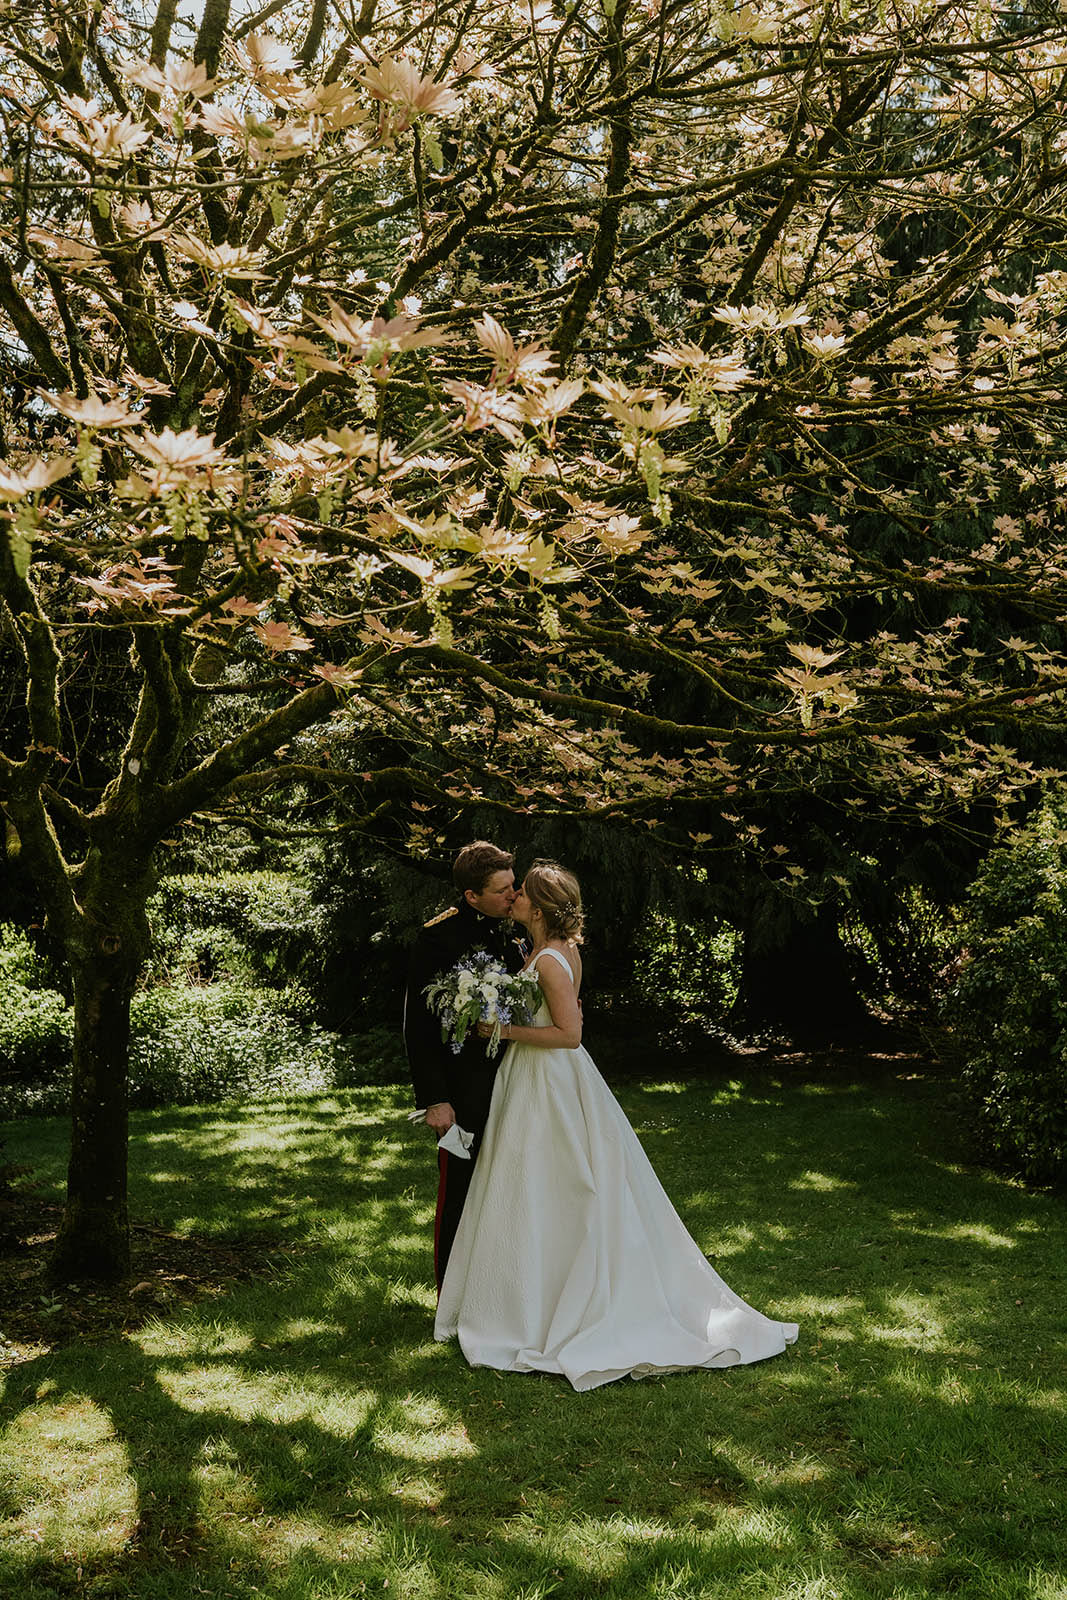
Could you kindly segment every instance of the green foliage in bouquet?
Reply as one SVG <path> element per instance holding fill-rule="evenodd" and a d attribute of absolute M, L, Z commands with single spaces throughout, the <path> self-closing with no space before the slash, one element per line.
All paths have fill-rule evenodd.
<path fill-rule="evenodd" d="M 526 1024 L 532 1017 L 540 990 L 536 973 L 530 970 L 510 975 L 502 964 L 483 951 L 476 951 L 427 986 L 425 992 L 430 1009 L 441 1019 L 442 1036 L 455 1054 L 459 1053 L 470 1031 L 481 1022 L 491 1024 L 493 1030 L 488 1042 L 488 1050 L 491 1055 L 499 1048 L 502 1027 L 514 1021 Z"/>

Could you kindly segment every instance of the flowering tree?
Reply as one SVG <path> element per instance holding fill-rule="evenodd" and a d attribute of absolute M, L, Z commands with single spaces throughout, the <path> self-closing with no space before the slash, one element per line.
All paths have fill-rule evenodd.
<path fill-rule="evenodd" d="M 25 713 L 0 752 L 0 797 L 73 970 L 76 1020 L 72 1163 L 56 1270 L 114 1275 L 127 1265 L 125 1069 L 130 994 L 146 953 L 145 901 L 161 846 L 190 817 L 249 815 L 283 792 L 312 804 L 343 799 L 350 825 L 431 851 L 444 819 L 469 802 L 592 813 L 655 827 L 678 848 L 748 850 L 802 894 L 806 869 L 766 817 L 814 791 L 840 812 L 937 819 L 981 802 L 1002 809 L 1038 775 L 1010 731 L 1062 725 L 1065 575 L 1062 357 L 1067 280 L 1056 253 L 1067 178 L 1061 115 L 1067 36 L 1058 10 L 891 0 L 734 6 L 719 0 L 275 3 L 254 14 L 211 0 L 192 29 L 175 6 L 10 0 L 2 47 L 0 588 L 6 653 L 25 683 Z M 116 748 L 70 698 L 101 649 L 121 659 L 125 724 Z"/>

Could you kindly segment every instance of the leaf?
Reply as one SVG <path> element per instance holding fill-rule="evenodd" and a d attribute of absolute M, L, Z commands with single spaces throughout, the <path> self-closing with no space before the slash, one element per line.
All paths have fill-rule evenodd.
<path fill-rule="evenodd" d="M 399 114 L 396 124 L 398 130 L 408 127 L 415 116 L 428 114 L 443 116 L 460 109 L 461 100 L 448 83 L 422 77 L 418 69 L 412 62 L 396 57 L 383 56 L 377 66 L 367 65 L 359 78 L 373 99 L 390 106 Z"/>
<path fill-rule="evenodd" d="M 0 462 L 0 502 L 11 503 L 25 499 L 69 474 L 75 465 L 74 457 L 63 456 L 47 461 L 39 457 L 33 458 L 21 469 L 12 468 L 7 462 Z"/>
<path fill-rule="evenodd" d="M 249 33 L 240 44 L 232 47 L 231 53 L 240 70 L 256 83 L 269 85 L 275 80 L 286 77 L 297 69 L 298 63 L 289 46 L 266 31 Z"/>
<path fill-rule="evenodd" d="M 817 670 L 830 664 L 842 655 L 845 651 L 827 652 L 818 647 L 801 644 L 788 643 L 786 649 L 807 667 Z"/>
<path fill-rule="evenodd" d="M 153 464 L 183 470 L 193 470 L 220 464 L 223 459 L 223 452 L 215 446 L 213 434 L 200 435 L 194 426 L 178 434 L 168 427 L 156 435 L 148 432 L 130 441 L 131 449 Z"/>
<path fill-rule="evenodd" d="M 294 634 L 287 624 L 273 621 L 265 624 L 253 626 L 253 631 L 265 646 L 273 653 L 293 650 L 298 651 L 305 651 L 312 648 L 312 641 L 301 635 Z"/>
<path fill-rule="evenodd" d="M 434 571 L 433 562 L 425 558 L 405 552 L 390 552 L 389 560 L 411 572 L 425 582 L 430 579 Z"/>
<path fill-rule="evenodd" d="M 433 586 L 441 590 L 454 590 L 469 589 L 475 586 L 466 580 L 477 575 L 477 569 L 469 567 L 461 567 L 433 573 L 432 580 Z"/>
<path fill-rule="evenodd" d="M 443 153 L 439 139 L 435 131 L 429 128 L 424 128 L 422 134 L 422 145 L 435 170 L 439 172 L 443 169 Z"/>
<path fill-rule="evenodd" d="M 35 393 L 55 410 L 84 427 L 98 429 L 122 428 L 136 424 L 142 420 L 136 413 L 130 412 L 123 401 L 106 401 L 94 394 L 81 398 L 71 393 L 53 394 L 42 389 L 36 389 Z"/>
<path fill-rule="evenodd" d="M 491 314 L 486 313 L 481 320 L 474 324 L 475 333 L 479 343 L 493 358 L 497 365 L 503 368 L 511 367 L 516 354 L 516 348 L 510 334 L 504 328 Z"/>
<path fill-rule="evenodd" d="M 223 242 L 217 245 L 211 245 L 188 233 L 171 234 L 170 243 L 179 254 L 211 274 L 225 278 L 262 279 L 266 274 L 259 268 L 263 258 L 263 251 Z"/>
<path fill-rule="evenodd" d="M 12 523 L 7 528 L 8 542 L 14 568 L 19 579 L 24 581 L 28 573 L 32 551 L 32 537 Z"/>

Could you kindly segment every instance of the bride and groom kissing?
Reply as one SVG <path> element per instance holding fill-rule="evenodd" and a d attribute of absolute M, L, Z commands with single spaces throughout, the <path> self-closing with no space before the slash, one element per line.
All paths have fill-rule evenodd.
<path fill-rule="evenodd" d="M 404 1034 L 415 1097 L 428 1125 L 453 1148 L 438 1149 L 439 1181 L 435 1228 L 435 1266 L 439 1295 L 434 1338 L 457 1338 L 469 1363 L 503 1370 L 562 1374 L 580 1391 L 624 1377 L 752 1362 L 778 1354 L 797 1339 L 797 1325 L 762 1316 L 732 1291 L 712 1268 L 672 1207 L 626 1117 L 581 1043 L 582 899 L 576 876 L 554 862 L 536 861 L 516 888 L 512 855 L 485 840 L 461 849 L 452 869 L 457 902 L 422 928 L 412 952 L 405 1005 Z M 488 952 L 512 972 L 533 971 L 539 984 L 537 1009 L 528 1024 L 507 1023 L 501 1031 L 508 1048 L 499 1065 L 485 1046 L 491 1028 L 485 1024 L 457 1050 L 444 1039 L 424 993 L 440 977 L 476 952 Z M 449 1131 L 455 1126 L 473 1136 L 468 1153 Z"/>

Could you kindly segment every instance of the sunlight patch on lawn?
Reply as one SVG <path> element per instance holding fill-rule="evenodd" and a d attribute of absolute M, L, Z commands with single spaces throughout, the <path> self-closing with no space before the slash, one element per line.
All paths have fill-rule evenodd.
<path fill-rule="evenodd" d="M 925 1350 L 938 1349 L 947 1352 L 956 1352 L 957 1345 L 946 1336 L 944 1325 L 934 1311 L 928 1297 L 903 1292 L 887 1297 L 887 1309 L 896 1321 L 880 1324 L 873 1320 L 866 1325 L 866 1336 L 887 1343 L 906 1344 L 920 1347 Z"/>
<path fill-rule="evenodd" d="M 855 1591 L 844 1589 L 833 1579 L 824 1573 L 820 1573 L 800 1578 L 781 1591 L 780 1600 L 844 1600 L 845 1595 Z"/>
<path fill-rule="evenodd" d="M 366 1421 L 378 1402 L 376 1391 L 355 1390 L 340 1394 L 331 1381 L 323 1379 L 320 1384 L 294 1382 L 291 1375 L 268 1372 L 252 1373 L 230 1365 L 206 1367 L 192 1365 L 158 1375 L 159 1386 L 180 1407 L 191 1414 L 211 1412 L 242 1422 L 264 1421 L 283 1426 L 309 1421 L 318 1429 L 345 1440 Z"/>
<path fill-rule="evenodd" d="M 283 1343 L 289 1340 L 297 1341 L 327 1336 L 334 1337 L 343 1334 L 345 1330 L 340 1323 L 302 1318 L 291 1318 L 279 1327 L 275 1340 Z"/>
<path fill-rule="evenodd" d="M 358 1571 L 363 1574 L 380 1561 L 388 1535 L 362 1518 L 357 1526 L 339 1525 L 336 1521 L 301 1512 L 282 1516 L 264 1514 L 259 1504 L 247 1509 L 241 1502 L 241 1485 L 231 1500 L 226 1493 L 228 1486 L 222 1474 L 199 1473 L 202 1492 L 201 1516 L 210 1523 L 222 1546 L 227 1572 L 260 1571 L 265 1567 L 281 1573 L 294 1574 L 294 1564 L 305 1558 L 320 1572 L 323 1563 L 340 1564 L 358 1563 Z M 295 1582 L 278 1591 L 251 1589 L 251 1593 L 283 1594 L 301 1600 L 323 1593 L 342 1600 L 368 1592 L 361 1587 L 319 1590 L 309 1574 L 300 1573 Z M 245 1589 L 231 1590 L 223 1576 L 218 1590 L 199 1589 L 200 1594 L 222 1597 Z M 407 1590 L 392 1590 L 406 1599 Z"/>
<path fill-rule="evenodd" d="M 566 1554 L 569 1560 L 586 1572 L 597 1570 L 597 1559 L 601 1553 L 613 1547 L 623 1554 L 633 1542 L 647 1543 L 674 1537 L 674 1529 L 662 1520 L 616 1514 L 603 1517 L 576 1517 L 564 1523 L 556 1522 L 545 1528 L 553 1554 Z"/>
<path fill-rule="evenodd" d="M 1067 1574 L 1035 1571 L 1031 1574 L 1029 1594 L 1032 1600 L 1067 1600 Z"/>
<path fill-rule="evenodd" d="M 130 1342 L 139 1347 L 146 1356 L 160 1357 L 227 1355 L 241 1355 L 252 1349 L 254 1342 L 252 1335 L 240 1327 L 218 1321 L 185 1325 L 154 1319 L 129 1336 Z"/>
<path fill-rule="evenodd" d="M 368 1268 L 346 1267 L 336 1270 L 327 1293 L 330 1306 L 335 1307 L 338 1300 L 359 1302 L 373 1298 L 376 1304 L 395 1307 L 415 1307 L 426 1313 L 428 1324 L 432 1324 L 436 1306 L 436 1292 L 432 1284 L 425 1280 L 415 1281 L 400 1275 L 387 1277 Z M 425 1240 L 419 1240 L 420 1245 L 425 1249 Z M 391 1247 L 397 1241 L 390 1241 Z"/>
<path fill-rule="evenodd" d="M 851 1320 L 866 1314 L 867 1308 L 864 1301 L 856 1295 L 843 1294 L 834 1296 L 790 1292 L 788 1300 L 788 1320 L 800 1322 L 800 1339 L 807 1337 L 852 1339 L 853 1330 L 837 1326 L 838 1321 Z M 761 1303 L 759 1309 L 767 1314 L 772 1314 L 766 1303 Z M 736 1292 L 743 1293 L 739 1285 Z"/>
<path fill-rule="evenodd" d="M 381 1533 L 365 1525 L 356 1530 L 348 1529 L 339 1530 L 327 1522 L 305 1516 L 286 1518 L 275 1523 L 261 1524 L 247 1538 L 249 1556 L 260 1557 L 266 1548 L 277 1567 L 288 1567 L 289 1563 L 303 1554 L 312 1555 L 320 1560 L 365 1560 L 378 1558 L 383 1552 L 383 1537 Z M 336 1592 L 346 1596 L 350 1593 L 361 1594 L 358 1588 L 353 1591 L 345 1589 Z"/>
<path fill-rule="evenodd" d="M 763 1554 L 783 1554 L 796 1548 L 798 1541 L 797 1529 L 786 1516 L 767 1507 L 729 1507 L 716 1526 L 707 1537 L 712 1544 L 745 1551 L 758 1550 Z M 776 1471 L 775 1482 L 780 1481 Z"/>
<path fill-rule="evenodd" d="M 931 1236 L 947 1239 L 978 1243 L 990 1248 L 1005 1249 L 1017 1249 L 1017 1241 L 1002 1234 L 997 1233 L 991 1228 L 982 1224 L 968 1224 L 960 1223 L 945 1229 L 929 1230 Z"/>
<path fill-rule="evenodd" d="M 689 1081 L 663 1080 L 659 1081 L 642 1081 L 636 1092 L 641 1096 L 685 1096 L 696 1110 L 703 1106 L 722 1106 L 736 1103 L 744 1097 L 746 1092 L 744 1086 L 736 1080 L 730 1080 L 717 1086 L 712 1090 L 709 1085 L 703 1084 L 698 1085 L 698 1095 L 694 1095 L 694 1082 Z M 626 1087 L 620 1090 L 619 1098 L 626 1098 Z"/>
<path fill-rule="evenodd" d="M 395 1170 L 397 1157 L 411 1153 L 406 1147 L 395 1141 L 387 1141 L 383 1140 L 376 1141 L 375 1146 L 363 1155 L 359 1163 L 360 1172 L 368 1177 L 378 1177 L 385 1183 L 391 1183 L 392 1175 Z"/>
<path fill-rule="evenodd" d="M 137 1521 L 137 1492 L 125 1447 L 115 1438 L 108 1414 L 88 1398 L 74 1398 L 37 1405 L 20 1413 L 3 1435 L 5 1466 L 0 1482 L 15 1513 L 0 1525 L 0 1538 L 22 1546 L 28 1556 L 35 1551 L 81 1561 L 119 1553 L 133 1534 Z"/>
<path fill-rule="evenodd" d="M 234 1152 L 273 1152 L 279 1149 L 298 1150 L 306 1147 L 310 1132 L 306 1123 L 300 1120 L 287 1122 L 273 1121 L 258 1125 L 251 1124 L 238 1131 L 233 1124 L 223 1124 L 220 1130 L 228 1133 L 228 1148 Z"/>
<path fill-rule="evenodd" d="M 825 1463 L 807 1453 L 802 1453 L 797 1457 L 782 1464 L 775 1473 L 775 1484 L 810 1485 L 828 1476 L 828 1469 Z"/>
<path fill-rule="evenodd" d="M 375 1445 L 402 1459 L 426 1463 L 474 1456 L 480 1452 L 469 1436 L 465 1426 L 429 1395 L 409 1395 L 388 1405 L 374 1426 L 373 1434 Z"/>
<path fill-rule="evenodd" d="M 675 1537 L 675 1530 L 660 1521 L 617 1515 L 602 1518 L 582 1517 L 563 1519 L 547 1513 L 513 1517 L 502 1531 L 503 1540 L 514 1550 L 527 1552 L 538 1564 L 547 1562 L 573 1568 L 588 1582 L 604 1582 L 620 1574 L 632 1559 L 635 1546 L 646 1546 Z"/>
<path fill-rule="evenodd" d="M 753 1245 L 767 1235 L 762 1231 L 757 1236 L 757 1229 L 743 1224 L 736 1224 L 716 1232 L 714 1238 L 706 1238 L 703 1242 L 710 1250 L 714 1259 L 724 1258 L 743 1253 L 751 1249 Z"/>
<path fill-rule="evenodd" d="M 390 1492 L 396 1500 L 410 1507 L 417 1507 L 423 1510 L 436 1511 L 440 1504 L 442 1493 L 440 1482 L 425 1476 L 400 1478 L 392 1484 Z"/>
<path fill-rule="evenodd" d="M 1021 1406 L 1030 1411 L 1046 1411 L 1051 1422 L 1061 1429 L 1067 1396 L 1063 1389 L 1050 1389 L 1003 1376 L 987 1366 L 973 1379 L 960 1381 L 974 1385 L 971 1391 L 962 1398 L 965 1403 L 972 1405 L 980 1399 L 985 1406 Z M 901 1365 L 884 1379 L 917 1400 L 928 1400 L 939 1392 L 940 1377 L 921 1365 Z"/>
<path fill-rule="evenodd" d="M 789 1189 L 822 1192 L 828 1192 L 838 1190 L 855 1189 L 859 1186 L 854 1181 L 834 1177 L 820 1172 L 809 1170 L 789 1182 Z"/>
<path fill-rule="evenodd" d="M 512 1520 L 508 1527 L 508 1539 L 530 1543 L 542 1557 L 556 1561 L 564 1560 L 591 1578 L 610 1577 L 632 1560 L 635 1547 L 684 1538 L 691 1546 L 745 1552 L 753 1551 L 783 1553 L 795 1547 L 798 1535 L 786 1516 L 766 1507 L 716 1504 L 716 1525 L 706 1529 L 679 1525 L 677 1514 L 669 1521 L 618 1514 L 601 1518 L 574 1518 L 564 1522 L 525 1517 Z M 529 1535 L 542 1535 L 533 1543 Z"/>
<path fill-rule="evenodd" d="M 260 1509 L 261 1497 L 258 1485 L 253 1477 L 243 1472 L 236 1461 L 221 1456 L 218 1442 L 208 1440 L 202 1447 L 202 1459 L 192 1466 L 192 1478 L 197 1487 L 202 1521 L 208 1525 L 227 1518 L 242 1517 L 254 1517 Z"/>

